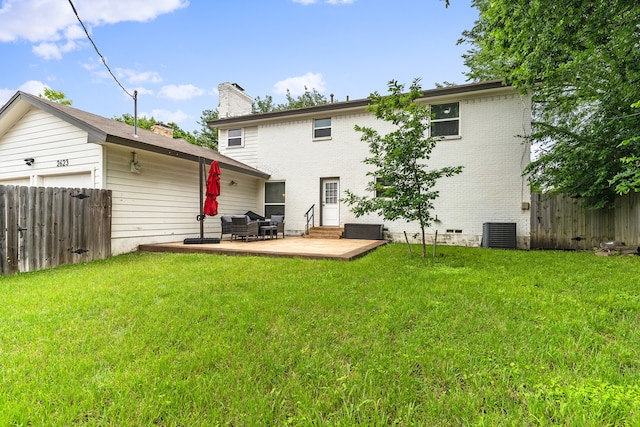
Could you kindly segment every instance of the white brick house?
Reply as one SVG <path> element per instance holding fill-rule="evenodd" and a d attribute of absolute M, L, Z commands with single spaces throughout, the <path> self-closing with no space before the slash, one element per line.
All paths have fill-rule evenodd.
<path fill-rule="evenodd" d="M 301 235 L 306 227 L 305 212 L 315 204 L 316 225 L 339 226 L 349 223 L 383 223 L 388 236 L 397 241 L 404 240 L 404 232 L 411 236 L 419 232 L 418 224 L 401 221 L 389 222 L 374 215 L 356 218 L 347 206 L 340 201 L 346 188 L 357 194 L 365 194 L 368 167 L 361 161 L 369 154 L 367 144 L 360 141 L 360 134 L 353 129 L 355 124 L 376 128 L 383 132 L 390 129 L 387 123 L 376 120 L 372 114 L 366 111 L 367 99 L 333 103 L 308 108 L 250 115 L 252 99 L 237 85 L 223 82 L 219 87 L 220 94 L 219 119 L 208 123 L 210 127 L 220 129 L 219 153 L 270 174 L 270 178 L 259 193 L 258 205 L 267 217 L 274 213 L 284 213 L 286 217 L 286 234 Z M 521 136 L 530 133 L 530 99 L 498 80 L 441 88 L 425 91 L 422 101 L 432 106 L 437 118 L 432 131 L 443 137 L 434 151 L 428 165 L 435 168 L 461 165 L 465 167 L 460 175 L 442 179 L 437 186 L 441 196 L 435 202 L 437 219 L 428 231 L 432 237 L 437 229 L 439 242 L 459 245 L 480 246 L 485 223 L 516 223 L 517 247 L 528 248 L 530 231 L 529 186 L 523 171 L 530 160 L 530 147 Z"/>

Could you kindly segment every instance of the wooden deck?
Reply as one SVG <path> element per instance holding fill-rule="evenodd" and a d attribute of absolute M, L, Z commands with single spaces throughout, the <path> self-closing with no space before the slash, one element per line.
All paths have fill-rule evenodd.
<path fill-rule="evenodd" d="M 333 239 L 309 239 L 298 237 L 287 237 L 285 238 L 243 241 L 230 241 L 226 239 L 217 244 L 185 244 L 181 242 L 140 245 L 138 250 L 142 252 L 202 253 L 234 255 L 318 259 L 327 259 L 349 261 L 364 255 L 378 247 L 388 242 L 384 240 Z"/>

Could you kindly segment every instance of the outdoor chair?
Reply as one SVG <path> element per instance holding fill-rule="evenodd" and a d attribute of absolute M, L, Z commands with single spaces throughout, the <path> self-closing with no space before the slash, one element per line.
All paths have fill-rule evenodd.
<path fill-rule="evenodd" d="M 257 240 L 259 233 L 259 225 L 258 221 L 251 221 L 248 216 L 242 215 L 244 216 L 232 216 L 232 238 L 240 237 L 248 241 L 250 236 L 255 236 Z"/>
<path fill-rule="evenodd" d="M 265 219 L 266 218 L 252 211 L 247 211 L 244 215 L 248 216 L 250 220 L 257 221 L 264 221 Z"/>
<path fill-rule="evenodd" d="M 233 230 L 232 217 L 230 216 L 221 216 L 221 236 L 220 238 L 221 240 L 223 235 L 227 234 L 231 235 L 230 239 L 234 238 L 233 237 Z"/>
<path fill-rule="evenodd" d="M 284 216 L 282 215 L 272 215 L 271 218 L 270 224 L 277 227 L 276 232 L 276 239 L 278 234 L 278 233 L 282 233 L 282 237 L 284 238 Z"/>

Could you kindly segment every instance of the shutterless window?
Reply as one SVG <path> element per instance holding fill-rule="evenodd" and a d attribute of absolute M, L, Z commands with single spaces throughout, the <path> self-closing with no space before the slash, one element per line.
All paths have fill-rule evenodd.
<path fill-rule="evenodd" d="M 459 103 L 438 104 L 431 106 L 432 119 L 431 136 L 459 136 Z"/>
<path fill-rule="evenodd" d="M 228 147 L 242 146 L 242 129 L 230 129 L 228 132 Z"/>
<path fill-rule="evenodd" d="M 331 137 L 331 118 L 325 118 L 321 119 L 315 119 L 314 121 L 313 138 L 326 138 Z"/>
<path fill-rule="evenodd" d="M 376 198 L 380 198 L 389 197 L 388 191 L 391 184 L 390 182 L 386 181 L 381 178 L 376 178 Z"/>
<path fill-rule="evenodd" d="M 273 215 L 284 215 L 285 211 L 285 182 L 265 182 L 265 217 L 269 218 Z"/>

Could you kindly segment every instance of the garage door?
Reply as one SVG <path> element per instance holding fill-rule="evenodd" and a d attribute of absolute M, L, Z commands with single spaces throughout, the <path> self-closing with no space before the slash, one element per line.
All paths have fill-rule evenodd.
<path fill-rule="evenodd" d="M 54 175 L 42 176 L 42 183 L 44 187 L 56 187 L 79 188 L 94 188 L 90 172 L 85 172 L 85 173 L 58 175 Z"/>
<path fill-rule="evenodd" d="M 10 179 L 0 180 L 0 185 L 10 185 L 25 186 L 29 186 L 30 184 L 30 178 L 26 177 L 28 178 L 22 178 Z"/>

